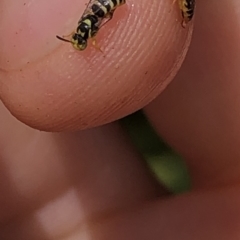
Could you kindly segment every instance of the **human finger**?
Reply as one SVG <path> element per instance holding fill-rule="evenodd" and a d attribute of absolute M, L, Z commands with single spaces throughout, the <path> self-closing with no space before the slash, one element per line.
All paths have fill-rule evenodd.
<path fill-rule="evenodd" d="M 240 100 L 239 83 L 240 73 L 239 69 L 240 53 L 239 42 L 240 36 L 239 32 L 240 22 L 240 18 L 238 13 L 240 9 L 240 2 L 235 0 L 217 2 L 213 0 L 211 1 L 199 1 L 197 7 L 195 26 L 192 44 L 190 48 L 188 56 L 175 80 L 157 100 L 146 108 L 147 115 L 158 131 L 186 160 L 195 187 L 214 187 L 228 184 L 239 183 L 240 169 L 239 157 L 240 155 L 239 147 L 240 139 L 240 119 L 239 104 Z M 228 19 L 226 23 L 226 15 Z"/>
<path fill-rule="evenodd" d="M 116 124 L 111 124 L 103 127 L 81 132 L 62 134 L 45 133 L 31 129 L 15 119 L 1 106 L 0 110 L 2 123 L 0 129 L 0 165 L 1 169 L 0 184 L 0 239 L 56 239 L 62 236 L 69 235 L 90 219 L 101 218 L 111 213 L 135 204 L 168 194 L 164 188 L 159 186 L 151 173 L 120 127 Z"/>
<path fill-rule="evenodd" d="M 45 1 L 12 1 L 1 1 L 2 19 L 0 26 L 5 37 L 0 39 L 0 50 L 1 54 L 0 69 L 0 94 L 2 100 L 11 113 L 24 123 L 39 129 L 53 131 L 70 130 L 88 128 L 115 120 L 141 108 L 157 96 L 171 80 L 182 63 L 190 41 L 191 31 L 191 24 L 184 30 L 181 25 L 182 18 L 177 4 L 173 5 L 171 1 L 155 0 L 147 1 L 141 0 L 136 2 L 128 1 L 126 5 L 120 7 L 115 11 L 114 18 L 100 30 L 97 36 L 98 42 L 105 54 L 103 54 L 90 46 L 85 52 L 79 52 L 55 38 L 56 34 L 66 34 L 74 29 L 79 18 L 85 7 L 85 1 L 61 1 L 61 5 L 57 0 Z"/>

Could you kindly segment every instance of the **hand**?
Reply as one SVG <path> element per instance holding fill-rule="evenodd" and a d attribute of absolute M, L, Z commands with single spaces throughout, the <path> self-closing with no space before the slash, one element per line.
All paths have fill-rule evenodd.
<path fill-rule="evenodd" d="M 184 239 L 239 239 L 239 202 L 238 196 L 239 168 L 239 89 L 239 31 L 240 21 L 238 15 L 240 4 L 236 1 L 198 1 L 193 40 L 187 58 L 174 80 L 160 96 L 145 108 L 146 114 L 157 130 L 185 159 L 191 175 L 193 185 L 191 193 L 172 198 L 162 187 L 158 186 L 127 137 L 117 123 L 111 123 L 105 126 L 79 132 L 75 131 L 107 123 L 145 106 L 161 93 L 179 69 L 190 41 L 191 26 L 183 30 L 177 4 L 171 11 L 171 1 L 131 2 L 121 8 L 99 34 L 98 42 L 105 55 L 90 47 L 85 52 L 77 52 L 68 45 L 54 39 L 56 34 L 69 33 L 85 3 L 78 8 L 79 1 L 53 1 L 13 1 L 3 1 L 0 5 L 2 10 L 0 26 L 4 35 L 0 40 L 1 57 L 0 62 L 0 95 L 3 102 L 15 117 L 30 126 L 38 129 L 52 131 L 75 130 L 71 133 L 47 133 L 32 129 L 15 120 L 2 105 L 1 110 L 1 131 L 0 220 L 1 224 L 0 239 L 62 240 L 75 239 L 107 240 Z"/>

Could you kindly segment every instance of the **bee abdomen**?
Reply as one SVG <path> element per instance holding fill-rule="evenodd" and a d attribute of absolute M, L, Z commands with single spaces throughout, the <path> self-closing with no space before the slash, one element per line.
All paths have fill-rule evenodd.
<path fill-rule="evenodd" d="M 192 20 L 194 14 L 195 6 L 195 0 L 179 0 L 179 4 L 182 12 L 183 20 L 186 23 Z"/>
<path fill-rule="evenodd" d="M 79 24 L 76 32 L 83 37 L 83 38 L 87 40 L 87 39 L 92 37 L 92 32 L 94 32 L 98 31 L 98 29 L 97 25 L 99 20 L 98 19 L 95 15 L 94 15 L 88 14 L 90 15 L 86 15 Z"/>
<path fill-rule="evenodd" d="M 105 17 L 115 10 L 117 7 L 125 3 L 125 0 L 96 0 L 93 4 L 91 8 L 94 15 L 98 16 L 99 18 L 103 18 Z"/>

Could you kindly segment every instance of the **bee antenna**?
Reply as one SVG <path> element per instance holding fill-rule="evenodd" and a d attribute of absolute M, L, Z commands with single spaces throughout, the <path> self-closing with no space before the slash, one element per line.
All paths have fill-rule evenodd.
<path fill-rule="evenodd" d="M 57 35 L 56 38 L 62 41 L 68 42 L 71 43 L 71 41 L 67 39 L 61 37 Z"/>

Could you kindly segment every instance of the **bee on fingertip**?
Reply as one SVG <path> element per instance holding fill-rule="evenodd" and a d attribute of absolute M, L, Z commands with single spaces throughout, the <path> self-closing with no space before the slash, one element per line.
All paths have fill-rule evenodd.
<path fill-rule="evenodd" d="M 81 51 L 87 48 L 89 38 L 92 39 L 92 43 L 94 47 L 101 51 L 100 47 L 98 46 L 95 38 L 97 34 L 101 27 L 107 23 L 108 21 L 112 19 L 115 10 L 121 5 L 125 4 L 126 0 L 90 0 L 83 14 L 78 22 L 78 26 L 74 32 L 67 36 L 59 37 L 61 36 L 55 36 L 60 40 L 71 43 L 74 48 Z M 71 38 L 65 38 L 69 36 Z"/>

